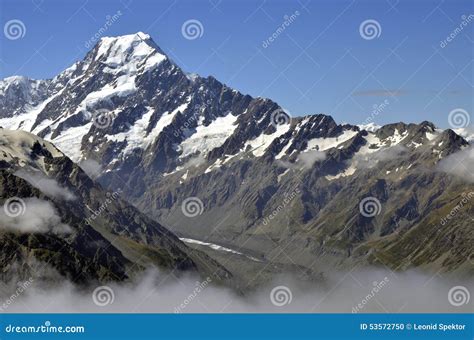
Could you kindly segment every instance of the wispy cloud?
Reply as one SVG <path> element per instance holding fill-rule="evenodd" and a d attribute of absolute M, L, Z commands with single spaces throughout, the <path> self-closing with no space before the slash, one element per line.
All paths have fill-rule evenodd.
<path fill-rule="evenodd" d="M 474 183 L 474 175 L 472 171 L 474 168 L 474 147 L 472 146 L 470 147 L 455 153 L 447 157 L 440 162 L 437 167 L 438 170 L 444 172 L 454 175 L 466 182 Z"/>
<path fill-rule="evenodd" d="M 47 177 L 41 172 L 36 172 L 34 173 L 22 170 L 15 172 L 15 175 L 25 180 L 48 196 L 54 198 L 56 198 L 68 201 L 73 200 L 76 198 L 74 194 L 67 189 L 59 185 L 59 184 L 55 179 Z"/>

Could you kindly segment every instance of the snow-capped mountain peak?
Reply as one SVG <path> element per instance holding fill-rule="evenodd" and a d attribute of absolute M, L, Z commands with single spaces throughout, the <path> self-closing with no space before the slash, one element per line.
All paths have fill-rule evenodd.
<path fill-rule="evenodd" d="M 40 100 L 20 100 L 4 106 L 7 111 L 16 107 L 19 112 L 12 117 L 0 115 L 0 127 L 27 130 L 51 141 L 70 158 L 77 162 L 89 159 L 99 162 L 108 172 L 120 171 L 139 164 L 146 168 L 151 167 L 160 174 L 167 174 L 187 168 L 187 165 L 208 162 L 210 166 L 227 162 L 233 157 L 270 158 L 290 162 L 297 162 L 309 154 L 325 153 L 331 150 L 342 150 L 350 146 L 359 148 L 366 143 L 368 151 L 376 150 L 369 145 L 390 146 L 403 142 L 415 147 L 431 141 L 425 136 L 436 137 L 428 124 L 423 124 L 423 132 L 419 126 L 394 125 L 379 127 L 372 123 L 358 127 L 346 124 L 338 125 L 331 116 L 320 114 L 292 119 L 278 104 L 268 99 L 250 97 L 228 87 L 212 77 L 204 78 L 184 72 L 166 56 L 147 33 L 140 32 L 117 37 L 103 37 L 85 58 L 67 69 L 49 83 Z M 0 101 L 9 97 L 0 95 Z M 27 90 L 29 97 L 35 92 Z"/>
<path fill-rule="evenodd" d="M 153 41 L 150 36 L 141 32 L 134 34 L 117 37 L 103 37 L 97 45 L 97 49 L 96 60 L 106 65 L 105 72 L 113 73 L 130 71 L 134 68 L 136 70 L 142 67 L 144 71 L 148 71 L 157 65 L 167 57 L 164 54 Z"/>

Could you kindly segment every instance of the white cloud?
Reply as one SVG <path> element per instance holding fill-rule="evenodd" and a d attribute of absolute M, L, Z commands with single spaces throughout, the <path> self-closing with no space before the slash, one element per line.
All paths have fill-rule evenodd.
<path fill-rule="evenodd" d="M 8 201 L 4 204 L 0 210 L 0 229 L 25 233 L 41 233 L 52 232 L 57 234 L 70 233 L 72 230 L 70 226 L 61 222 L 61 219 L 53 206 L 50 202 L 34 198 L 20 199 L 21 204 L 17 206 L 18 211 L 8 205 Z M 8 212 L 14 210 L 14 214 Z"/>
<path fill-rule="evenodd" d="M 311 168 L 316 161 L 320 161 L 326 159 L 326 154 L 323 152 L 315 150 L 311 150 L 300 153 L 300 154 L 297 159 L 297 163 L 303 167 L 303 168 L 307 169 Z"/>
<path fill-rule="evenodd" d="M 275 163 L 282 167 L 291 169 L 304 170 L 310 169 L 316 161 L 321 161 L 326 159 L 326 153 L 321 151 L 315 150 L 308 150 L 310 151 L 301 152 L 298 156 L 295 163 L 292 163 L 288 161 L 277 160 Z"/>
<path fill-rule="evenodd" d="M 359 307 L 358 313 L 395 313 L 458 312 L 470 312 L 470 304 L 455 308 L 448 302 L 448 292 L 453 285 L 464 285 L 473 293 L 473 283 L 466 280 L 457 280 L 453 282 L 443 278 L 433 278 L 432 274 L 423 274 L 415 272 L 398 273 L 394 275 L 391 271 L 359 269 L 350 273 L 334 272 L 327 274 L 324 282 L 304 282 L 288 275 L 279 276 L 269 283 L 245 295 L 239 295 L 230 289 L 211 283 L 197 292 L 196 288 L 207 279 L 188 275 L 173 278 L 165 273 L 151 271 L 133 282 L 125 283 L 106 283 L 113 295 L 113 303 L 103 306 L 94 305 L 92 294 L 96 286 L 92 286 L 88 292 L 76 289 L 71 283 L 64 281 L 61 285 L 44 289 L 33 287 L 28 289 L 21 302 L 16 302 L 8 308 L 7 312 L 25 312 L 24 306 L 28 306 L 28 312 L 55 313 L 174 313 L 178 307 L 181 313 L 352 313 L 355 306 Z M 278 286 L 288 287 L 292 296 L 291 303 L 278 307 L 273 304 L 270 297 L 272 290 Z M 374 292 L 374 286 L 382 281 L 386 282 L 378 291 Z M 368 294 L 375 294 L 372 298 L 368 299 Z"/>
<path fill-rule="evenodd" d="M 472 146 L 450 155 L 442 160 L 438 163 L 437 170 L 454 175 L 463 180 L 470 183 L 474 183 L 474 148 Z"/>
<path fill-rule="evenodd" d="M 73 200 L 76 198 L 74 194 L 70 192 L 67 188 L 61 187 L 55 179 L 47 177 L 41 172 L 27 172 L 24 170 L 20 170 L 15 173 L 15 175 L 25 180 L 48 196 L 68 201 Z"/>
<path fill-rule="evenodd" d="M 362 154 L 356 153 L 353 158 L 350 162 L 358 168 L 372 168 L 378 164 L 379 162 L 383 162 L 393 160 L 402 157 L 405 152 L 406 154 L 407 148 L 402 145 L 393 145 L 395 146 L 381 148 L 381 149 L 372 153 L 366 153 Z"/>

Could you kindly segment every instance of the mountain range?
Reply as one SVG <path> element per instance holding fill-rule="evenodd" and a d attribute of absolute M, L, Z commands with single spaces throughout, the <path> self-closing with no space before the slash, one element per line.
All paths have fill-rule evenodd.
<path fill-rule="evenodd" d="M 25 214 L 42 206 L 53 215 L 41 230 L 18 230 L 18 220 L 2 218 L 3 242 L 1 261 L 7 269 L 18 265 L 26 271 L 32 259 L 39 263 L 48 262 L 59 273 L 71 279 L 80 276 L 82 280 L 123 280 L 142 268 L 153 265 L 171 270 L 193 270 L 244 290 L 258 285 L 283 272 L 307 279 L 320 279 L 328 270 L 347 270 L 356 266 L 381 266 L 396 270 L 418 269 L 450 275 L 472 275 L 474 271 L 472 244 L 474 239 L 471 198 L 474 194 L 472 136 L 468 129 L 444 130 L 427 121 L 416 124 L 399 122 L 378 127 L 337 123 L 331 116 L 322 113 L 293 117 L 272 100 L 243 94 L 212 78 L 186 73 L 169 58 L 146 33 L 104 38 L 81 60 L 52 79 L 36 80 L 15 76 L 0 81 L 0 178 L 0 199 L 21 198 L 26 207 Z M 59 232 L 51 225 L 60 223 L 65 229 Z M 109 201 L 108 205 L 95 217 L 95 212 Z"/>

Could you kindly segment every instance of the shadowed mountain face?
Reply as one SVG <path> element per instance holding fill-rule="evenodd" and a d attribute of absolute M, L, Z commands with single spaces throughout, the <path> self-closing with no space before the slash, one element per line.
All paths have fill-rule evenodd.
<path fill-rule="evenodd" d="M 111 192 L 121 190 L 122 196 L 145 214 L 162 223 L 183 237 L 226 245 L 265 263 L 258 274 L 290 267 L 302 273 L 319 273 L 329 268 L 348 268 L 358 264 L 374 264 L 400 270 L 417 267 L 429 270 L 472 274 L 472 197 L 474 190 L 472 176 L 458 176 L 463 168 L 472 172 L 472 148 L 466 140 L 451 130 L 440 130 L 427 121 L 417 124 L 395 123 L 368 131 L 358 126 L 337 124 L 329 115 L 318 114 L 293 118 L 273 101 L 241 94 L 214 79 L 188 75 L 169 59 L 147 34 L 138 34 L 103 39 L 81 60 L 52 80 L 27 82 L 42 85 L 14 87 L 10 77 L 1 83 L 0 99 L 5 105 L 0 112 L 0 125 L 7 128 L 28 130 L 50 141 Z M 232 269 L 244 275 L 248 267 L 255 268 L 256 262 L 251 260 Z M 192 243 L 220 260 L 223 253 Z M 137 233 L 143 242 L 154 237 L 139 228 Z M 11 91 L 23 91 L 16 101 L 6 100 Z M 457 162 L 449 162 L 458 152 L 465 156 Z M 125 224 L 119 221 L 114 232 L 120 233 Z M 188 212 L 187 202 L 194 202 L 195 211 Z M 455 216 L 444 222 L 454 209 Z"/>
<path fill-rule="evenodd" d="M 156 222 L 145 216 L 123 200 L 121 191 L 109 192 L 93 181 L 74 163 L 50 143 L 26 132 L 0 129 L 0 200 L 2 207 L 0 214 L 0 237 L 3 245 L 0 254 L 3 282 L 15 277 L 53 279 L 59 274 L 76 283 L 84 284 L 96 281 L 125 280 L 149 266 L 155 266 L 167 271 L 193 271 L 222 280 L 230 279 L 230 274 L 223 268 L 204 254 L 189 248 L 173 234 Z"/>

